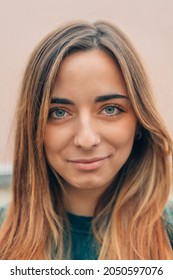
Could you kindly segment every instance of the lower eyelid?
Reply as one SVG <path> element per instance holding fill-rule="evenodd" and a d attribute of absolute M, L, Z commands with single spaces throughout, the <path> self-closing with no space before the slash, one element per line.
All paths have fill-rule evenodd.
<path fill-rule="evenodd" d="M 65 114 L 66 116 L 66 114 L 69 115 L 71 114 L 66 110 L 62 108 L 52 108 L 49 110 L 48 117 L 51 117 L 53 113 L 54 113 L 59 110 L 63 110 Z M 56 119 L 58 119 L 58 118 L 59 117 L 53 117 Z M 59 119 L 60 119 L 64 117 L 65 116 L 59 118 Z"/>
<path fill-rule="evenodd" d="M 119 110 L 120 112 L 124 112 L 125 111 L 122 107 L 117 105 L 118 106 L 114 105 L 109 105 L 105 106 L 105 107 L 101 109 L 101 112 L 104 110 L 109 107 L 112 107 Z"/>

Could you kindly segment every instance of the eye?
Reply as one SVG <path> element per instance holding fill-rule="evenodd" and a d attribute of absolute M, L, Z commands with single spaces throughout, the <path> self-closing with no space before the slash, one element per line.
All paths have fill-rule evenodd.
<path fill-rule="evenodd" d="M 122 106 L 116 105 L 107 105 L 102 111 L 103 114 L 109 116 L 114 116 L 119 114 L 124 111 L 121 107 Z"/>
<path fill-rule="evenodd" d="M 49 113 L 48 117 L 54 119 L 62 119 L 69 115 L 67 111 L 65 109 L 61 108 L 53 108 L 49 110 Z"/>

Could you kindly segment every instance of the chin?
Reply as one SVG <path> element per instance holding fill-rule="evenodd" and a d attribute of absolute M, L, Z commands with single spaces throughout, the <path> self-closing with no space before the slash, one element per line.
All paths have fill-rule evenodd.
<path fill-rule="evenodd" d="M 80 182 L 78 181 L 79 182 L 74 182 L 70 184 L 67 184 L 70 186 L 79 190 L 93 190 L 104 189 L 108 187 L 109 185 L 109 184 L 105 182 L 104 184 L 100 178 L 98 181 L 90 180 L 88 180 Z M 102 184 L 99 183 L 102 182 Z"/>

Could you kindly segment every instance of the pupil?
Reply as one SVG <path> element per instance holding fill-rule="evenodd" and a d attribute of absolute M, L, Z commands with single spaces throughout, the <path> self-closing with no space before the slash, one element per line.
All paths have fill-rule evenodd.
<path fill-rule="evenodd" d="M 56 114 L 59 118 L 60 117 L 64 116 L 64 110 L 60 109 L 56 111 Z"/>
<path fill-rule="evenodd" d="M 107 107 L 106 109 L 107 113 L 113 113 L 114 111 L 114 107 Z"/>

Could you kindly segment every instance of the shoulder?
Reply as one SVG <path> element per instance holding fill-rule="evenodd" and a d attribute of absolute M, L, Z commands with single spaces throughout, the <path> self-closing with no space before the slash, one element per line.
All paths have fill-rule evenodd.
<path fill-rule="evenodd" d="M 173 247 L 173 201 L 169 201 L 164 211 L 163 217 L 163 221 L 167 232 L 171 243 L 172 249 Z"/>
<path fill-rule="evenodd" d="M 4 205 L 6 206 L 1 206 L 0 209 L 0 228 L 3 223 L 6 217 L 9 206 L 10 205 Z"/>

